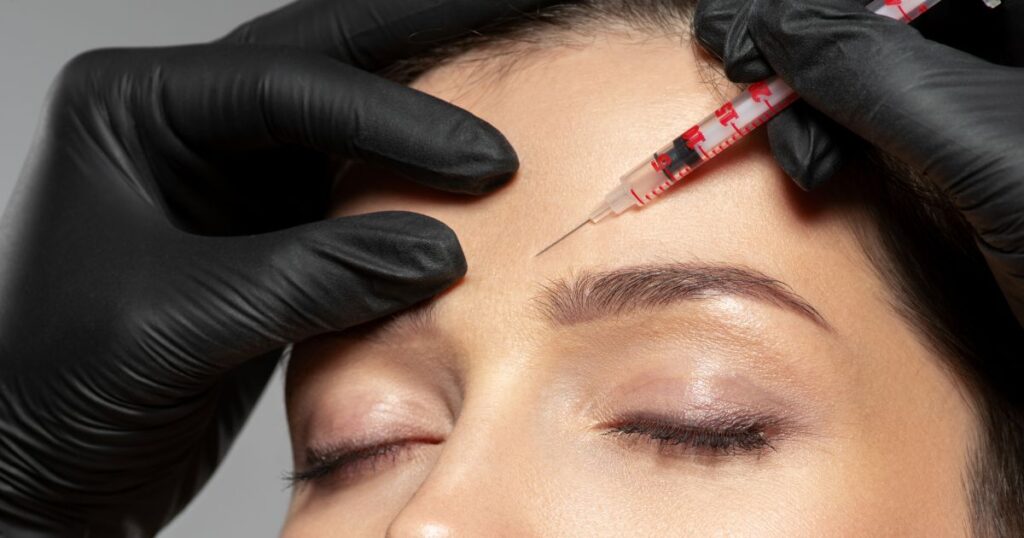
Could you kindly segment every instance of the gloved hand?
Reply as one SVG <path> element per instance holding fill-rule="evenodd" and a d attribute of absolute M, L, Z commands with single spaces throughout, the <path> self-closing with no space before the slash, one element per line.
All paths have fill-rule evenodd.
<path fill-rule="evenodd" d="M 906 24 L 870 13 L 856 0 L 700 0 L 694 22 L 698 41 L 723 59 L 727 76 L 735 82 L 753 82 L 777 73 L 805 100 L 767 123 L 771 147 L 782 168 L 804 188 L 810 188 L 830 177 L 841 161 L 833 121 L 919 170 L 945 191 L 977 232 L 979 245 L 1018 319 L 1024 324 L 1024 151 L 1024 107 L 1021 103 L 1024 69 L 1008 66 L 1024 64 L 1024 3 L 1007 1 L 995 11 L 984 29 L 969 27 L 964 20 L 950 20 L 934 33 L 941 40 L 971 43 L 962 36 L 973 34 L 983 46 L 974 51 L 979 57 L 926 38 Z M 985 11 L 979 0 L 970 7 Z M 932 11 L 945 8 L 946 1 Z"/>
<path fill-rule="evenodd" d="M 50 96 L 42 129 L 0 226 L 0 536 L 150 536 L 183 508 L 216 468 L 289 343 L 368 321 L 425 299 L 451 285 L 467 268 L 456 238 L 445 225 L 421 215 L 390 213 L 324 221 L 334 165 L 352 158 L 382 164 L 426 185 L 457 192 L 480 194 L 508 180 L 519 166 L 514 151 L 500 132 L 467 112 L 369 73 L 429 42 L 451 36 L 535 1 L 447 0 L 424 4 L 418 0 L 302 1 L 260 19 L 213 44 L 170 48 L 97 51 L 76 58 L 63 70 Z"/>

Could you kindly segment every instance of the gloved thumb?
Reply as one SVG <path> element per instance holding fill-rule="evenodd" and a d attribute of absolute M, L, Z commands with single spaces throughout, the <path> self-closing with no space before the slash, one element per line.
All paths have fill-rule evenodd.
<path fill-rule="evenodd" d="M 772 151 L 779 165 L 802 189 L 811 190 L 830 179 L 844 162 L 842 139 L 844 131 L 822 114 L 801 102 L 797 102 L 769 122 L 767 128 Z M 703 47 L 722 61 L 727 79 L 739 83 L 752 83 L 769 78 L 775 73 L 751 38 L 748 28 L 757 0 L 698 0 L 693 19 L 694 34 Z"/>
<path fill-rule="evenodd" d="M 249 359 L 323 333 L 343 330 L 411 306 L 443 291 L 464 275 L 467 265 L 453 230 L 431 218 L 411 213 L 388 212 L 322 221 L 272 233 L 238 238 L 188 236 L 178 239 L 186 244 L 175 255 L 187 265 L 177 264 L 147 300 L 162 307 L 132 322 L 135 341 L 159 342 L 152 353 L 167 380 L 179 387 L 203 388 L 209 380 Z"/>

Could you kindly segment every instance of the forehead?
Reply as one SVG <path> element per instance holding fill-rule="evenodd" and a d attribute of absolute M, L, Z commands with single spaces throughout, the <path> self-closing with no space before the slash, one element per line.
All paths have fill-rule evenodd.
<path fill-rule="evenodd" d="M 693 48 L 670 39 L 648 38 L 638 42 L 623 36 L 607 35 L 582 45 L 535 52 L 517 60 L 511 69 L 489 69 L 487 59 L 453 63 L 427 73 L 414 86 L 470 111 L 500 128 L 516 149 L 523 165 L 511 184 L 490 196 L 470 199 L 433 193 L 363 171 L 346 183 L 362 187 L 342 191 L 334 208 L 337 215 L 396 209 L 415 211 L 438 218 L 456 230 L 470 263 L 466 280 L 444 298 L 442 311 L 487 305 L 487 313 L 466 315 L 479 324 L 486 316 L 515 320 L 526 313 L 524 303 L 545 283 L 581 269 L 605 269 L 634 264 L 696 261 L 737 264 L 754 268 L 787 283 L 844 331 L 878 331 L 894 325 L 897 318 L 885 307 L 883 285 L 870 269 L 842 211 L 820 208 L 812 197 L 798 191 L 773 162 L 764 139 L 754 134 L 654 204 L 585 228 L 540 258 L 534 254 L 583 220 L 625 172 L 733 95 L 727 86 L 708 84 L 710 68 L 695 55 Z M 876 326 L 863 319 L 868 312 Z"/>

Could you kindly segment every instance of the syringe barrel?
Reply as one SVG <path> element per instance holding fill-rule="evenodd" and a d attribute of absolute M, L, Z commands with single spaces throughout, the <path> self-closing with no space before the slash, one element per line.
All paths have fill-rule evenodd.
<path fill-rule="evenodd" d="M 772 77 L 767 80 L 752 84 L 737 96 L 654 154 L 652 158 L 622 176 L 620 185 L 607 195 L 605 202 L 607 209 L 619 215 L 630 207 L 646 205 L 708 161 L 780 112 L 799 96 L 779 77 Z M 940 0 L 875 0 L 866 8 L 880 15 L 908 22 L 937 4 Z"/>
<path fill-rule="evenodd" d="M 622 187 L 609 194 L 607 202 L 616 214 L 623 212 L 611 204 L 613 198 L 620 206 L 628 201 L 633 205 L 646 205 L 705 163 L 776 114 L 796 98 L 795 93 L 786 83 L 777 77 L 773 77 L 768 80 L 751 85 L 736 98 L 724 105 L 702 121 L 688 129 L 669 144 L 657 151 L 651 158 L 629 172 L 621 178 Z"/>
<path fill-rule="evenodd" d="M 627 183 L 623 182 L 607 194 L 604 202 L 607 209 L 611 210 L 616 216 L 638 204 L 638 200 L 633 191 Z"/>
<path fill-rule="evenodd" d="M 652 160 L 644 162 L 630 171 L 621 178 L 621 185 L 609 194 L 606 201 L 615 213 L 619 214 L 635 205 L 644 205 L 673 185 L 678 180 L 675 175 L 682 166 L 675 166 L 683 160 L 668 160 L 674 157 L 678 158 L 678 151 L 672 143 L 657 151 Z M 698 158 L 693 166 L 699 166 L 700 158 Z M 670 163 L 664 167 L 659 163 Z"/>

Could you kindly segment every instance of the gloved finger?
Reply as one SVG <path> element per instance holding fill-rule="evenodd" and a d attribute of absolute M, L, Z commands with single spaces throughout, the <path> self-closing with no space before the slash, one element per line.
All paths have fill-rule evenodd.
<path fill-rule="evenodd" d="M 213 150 L 262 149 L 284 145 L 308 147 L 327 154 L 358 158 L 385 166 L 429 186 L 453 192 L 483 193 L 507 181 L 518 168 L 518 159 L 506 138 L 495 128 L 470 113 L 428 95 L 318 55 L 280 48 L 221 46 L 172 48 L 163 64 L 159 87 L 167 122 L 189 146 Z"/>
<path fill-rule="evenodd" d="M 533 9 L 551 1 L 539 0 L 384 0 L 363 1 L 308 0 L 294 2 L 242 25 L 223 39 L 230 42 L 284 45 L 316 52 L 370 71 L 375 71 L 435 43 L 465 34 L 495 20 Z"/>
<path fill-rule="evenodd" d="M 412 213 L 388 212 L 322 221 L 269 234 L 235 238 L 178 236 L 179 252 L 189 260 L 146 298 L 149 303 L 162 305 L 151 317 L 132 320 L 132 330 L 146 335 L 145 340 L 167 342 L 166 346 L 150 350 L 157 356 L 155 367 L 167 369 L 157 378 L 184 388 L 200 388 L 245 360 L 321 334 L 346 329 L 414 305 L 446 289 L 465 274 L 467 264 L 452 229 L 433 219 Z"/>
<path fill-rule="evenodd" d="M 831 132 L 840 132 L 826 118 L 803 103 L 798 102 L 768 123 L 767 127 L 772 151 L 779 165 L 803 190 L 810 190 L 830 179 L 843 163 L 840 145 L 835 144 Z M 753 0 L 699 0 L 694 17 L 694 33 L 699 42 L 723 61 L 726 75 L 733 82 L 750 83 L 766 79 L 775 74 L 749 36 L 748 26 Z"/>
<path fill-rule="evenodd" d="M 983 235 L 999 232 L 994 220 L 991 228 L 983 221 L 998 217 L 1000 223 L 1017 221 L 1016 210 L 1009 204 L 1004 211 L 994 211 L 991 195 L 996 183 L 1014 182 L 1001 187 L 1024 197 L 1024 186 L 1017 172 L 1024 168 L 1016 137 L 1022 118 L 1018 93 L 1006 89 L 1024 85 L 1021 74 L 1011 69 L 994 66 L 963 52 L 923 39 L 916 30 L 896 21 L 869 13 L 855 0 L 786 0 L 770 2 L 756 1 L 749 27 L 754 40 L 776 70 L 808 103 L 876 146 L 884 148 L 927 175 L 941 181 L 957 205 Z M 969 182 L 958 181 L 967 175 L 975 179 Z"/>
<path fill-rule="evenodd" d="M 1002 65 L 1024 65 L 1024 34 L 1020 30 L 1024 21 L 1024 5 L 1019 2 L 1005 2 L 997 9 L 991 9 L 979 1 L 945 2 L 930 10 L 928 16 L 915 20 L 914 25 L 926 38 Z M 695 11 L 693 25 L 698 41 L 722 60 L 731 79 L 741 83 L 765 78 L 774 73 L 753 45 L 747 28 L 753 0 L 700 0 Z"/>
<path fill-rule="evenodd" d="M 936 182 L 951 198 L 979 236 L 980 247 L 1018 318 L 1024 320 L 1024 254 L 1021 239 L 1024 235 L 1024 219 L 1020 211 L 1020 200 L 1024 199 L 1024 155 L 1019 150 L 1020 125 L 1024 123 L 1019 88 L 1024 87 L 1024 75 L 1017 69 L 990 64 L 972 55 L 922 38 L 917 31 L 895 21 L 869 13 L 853 0 L 782 0 L 770 2 L 756 1 L 748 29 L 760 51 L 765 53 L 771 65 L 806 101 L 869 142 L 883 148 Z"/>
<path fill-rule="evenodd" d="M 798 101 L 767 123 L 767 128 L 771 149 L 776 160 L 786 173 L 804 190 L 811 190 L 829 180 L 840 168 L 844 162 L 843 145 L 836 141 L 845 133 L 830 120 L 802 102 Z"/>
<path fill-rule="evenodd" d="M 752 83 L 771 77 L 774 72 L 758 51 L 749 35 L 747 27 L 754 0 L 699 0 L 694 13 L 693 26 L 695 37 L 704 48 L 722 60 L 727 78 L 733 82 L 744 83 Z"/>

